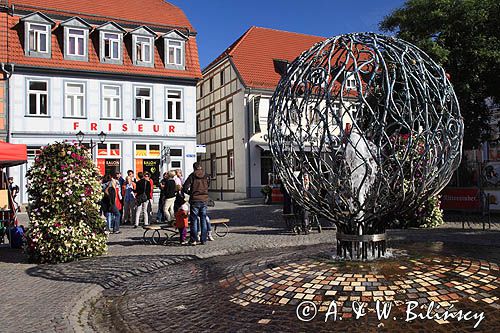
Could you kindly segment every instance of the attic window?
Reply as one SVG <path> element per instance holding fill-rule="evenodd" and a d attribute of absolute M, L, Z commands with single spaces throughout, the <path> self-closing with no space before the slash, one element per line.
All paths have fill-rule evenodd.
<path fill-rule="evenodd" d="M 120 39 L 118 34 L 112 33 L 104 33 L 103 42 L 104 59 L 117 60 L 121 59 L 120 58 L 119 52 L 120 50 L 120 42 L 119 44 Z"/>
<path fill-rule="evenodd" d="M 46 25 L 38 24 L 28 23 L 28 52 L 33 53 L 31 52 L 40 53 L 48 53 L 49 48 L 48 44 L 49 38 L 50 25 Z"/>
<path fill-rule="evenodd" d="M 86 52 L 86 45 L 85 40 L 86 42 L 85 30 L 81 29 L 76 29 L 70 28 L 72 29 L 68 29 L 67 36 L 68 49 L 67 54 L 74 56 L 85 56 Z"/>
<path fill-rule="evenodd" d="M 170 65 L 175 65 L 182 66 L 183 64 L 183 53 L 184 55 L 183 44 L 185 44 L 181 41 L 175 40 L 167 40 L 168 46 L 168 62 L 166 62 Z"/>
<path fill-rule="evenodd" d="M 163 36 L 164 41 L 165 59 L 165 64 L 166 68 L 182 70 L 186 69 L 185 68 L 186 56 L 185 52 L 186 46 L 186 41 L 189 39 L 185 35 L 176 30 L 172 30 Z"/>
<path fill-rule="evenodd" d="M 152 38 L 146 37 L 142 37 L 138 36 L 137 35 L 135 44 L 136 52 L 136 63 L 141 63 L 139 62 L 147 63 L 151 63 L 152 61 Z"/>
<path fill-rule="evenodd" d="M 346 75 L 346 79 L 345 88 L 348 89 L 356 90 L 357 89 L 356 82 L 356 78 L 354 73 L 350 72 L 349 71 Z"/>

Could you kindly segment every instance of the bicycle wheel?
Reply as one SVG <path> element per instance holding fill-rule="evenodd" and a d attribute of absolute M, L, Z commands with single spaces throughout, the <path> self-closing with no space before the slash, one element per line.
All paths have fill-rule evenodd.
<path fill-rule="evenodd" d="M 219 225 L 214 225 L 214 232 L 217 236 L 221 237 L 225 237 L 229 232 L 229 228 L 227 224 L 225 223 L 223 223 Z"/>

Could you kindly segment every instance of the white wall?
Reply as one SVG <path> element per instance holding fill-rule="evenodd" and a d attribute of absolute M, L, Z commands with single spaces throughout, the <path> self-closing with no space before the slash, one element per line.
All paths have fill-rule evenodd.
<path fill-rule="evenodd" d="M 134 159 L 134 151 L 135 143 L 158 143 L 162 149 L 165 146 L 183 148 L 182 167 L 185 176 L 192 171 L 192 165 L 196 160 L 196 88 L 192 86 L 171 85 L 158 83 L 150 84 L 118 80 L 114 81 L 93 79 L 76 79 L 69 77 L 14 74 L 10 80 L 10 120 L 10 129 L 9 140 L 13 143 L 22 143 L 31 146 L 41 146 L 58 141 L 72 141 L 77 140 L 75 134 L 81 129 L 86 135 L 86 143 L 90 136 L 97 141 L 97 134 L 102 130 L 107 134 L 106 143 L 121 143 L 121 168 L 123 173 L 129 169 L 135 170 Z M 49 117 L 39 117 L 27 116 L 27 100 L 26 87 L 28 78 L 37 78 L 49 81 Z M 64 118 L 64 85 L 66 81 L 82 82 L 86 83 L 86 119 Z M 122 86 L 122 120 L 101 120 L 101 83 L 110 83 Z M 137 85 L 151 86 L 153 90 L 153 121 L 134 121 L 134 99 L 133 88 Z M 183 120 L 179 122 L 171 121 L 165 122 L 165 88 L 179 89 L 183 91 Z M 23 204 L 27 202 L 25 174 L 32 161 L 27 164 L 18 167 L 10 168 L 9 173 L 21 187 L 21 196 Z M 95 130 L 91 129 L 92 123 L 96 124 Z M 123 130 L 126 124 L 127 131 Z"/>

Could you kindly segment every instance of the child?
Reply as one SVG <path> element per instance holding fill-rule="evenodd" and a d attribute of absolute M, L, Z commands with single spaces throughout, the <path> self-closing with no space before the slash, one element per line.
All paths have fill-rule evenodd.
<path fill-rule="evenodd" d="M 179 230 L 180 240 L 180 244 L 183 245 L 187 245 L 188 243 L 187 238 L 188 216 L 189 210 L 188 206 L 186 202 L 184 202 L 175 214 L 176 222 L 176 226 Z"/>

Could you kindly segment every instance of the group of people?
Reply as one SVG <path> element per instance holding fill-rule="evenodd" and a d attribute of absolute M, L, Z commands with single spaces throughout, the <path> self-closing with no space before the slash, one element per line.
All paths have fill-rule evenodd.
<path fill-rule="evenodd" d="M 205 244 L 207 240 L 213 240 L 211 233 L 211 227 L 207 215 L 208 191 L 210 179 L 205 173 L 200 163 L 196 162 L 193 166 L 194 170 L 184 182 L 181 169 L 165 172 L 160 183 L 160 197 L 156 219 L 158 223 L 165 222 L 176 226 L 179 230 L 181 244 Z M 116 172 L 113 176 L 105 176 L 102 183 L 103 196 L 101 209 L 106 218 L 108 233 L 120 233 L 120 224 L 134 224 L 134 228 L 139 227 L 141 215 L 143 215 L 144 225 L 147 226 L 152 219 L 153 195 L 154 183 L 149 172 L 139 172 L 136 179 L 132 170 L 128 170 L 126 178 L 123 178 L 120 172 Z M 188 225 L 190 229 L 189 242 L 187 238 Z M 201 228 L 201 239 L 199 234 Z"/>

